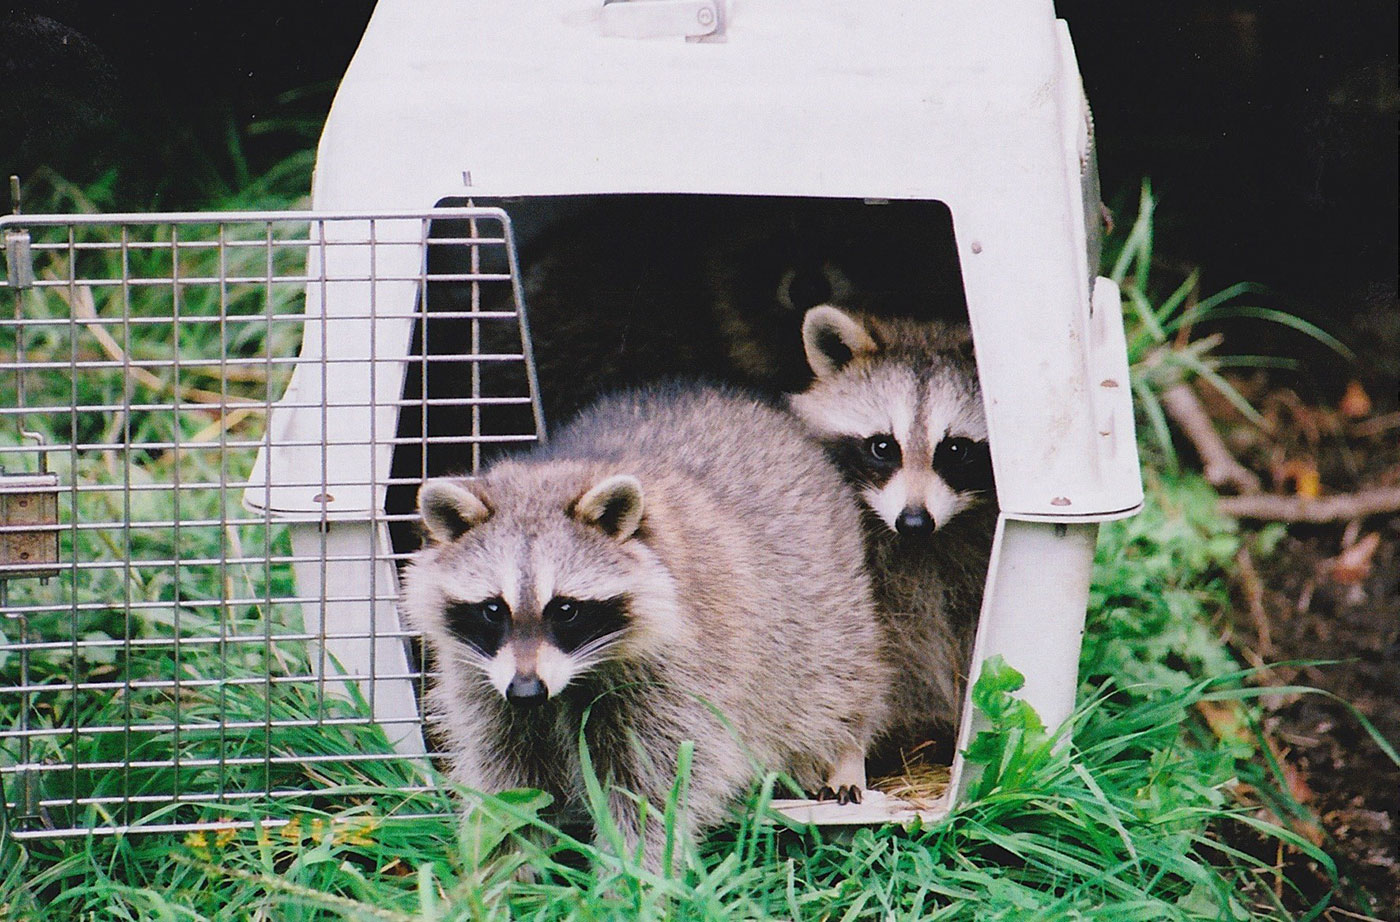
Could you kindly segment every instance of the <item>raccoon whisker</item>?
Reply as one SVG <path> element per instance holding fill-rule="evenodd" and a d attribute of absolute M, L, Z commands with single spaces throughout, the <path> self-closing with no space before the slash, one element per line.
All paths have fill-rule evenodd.
<path fill-rule="evenodd" d="M 571 657 L 581 664 L 585 663 L 589 666 L 594 665 L 596 660 L 600 660 L 603 654 L 623 638 L 624 632 L 620 630 L 603 635 L 588 642 L 571 652 Z"/>
<path fill-rule="evenodd" d="M 617 631 L 593 640 L 570 653 L 574 674 L 582 674 L 603 663 L 608 659 L 608 655 L 618 644 L 624 635 L 624 631 Z"/>
<path fill-rule="evenodd" d="M 473 651 L 466 655 L 458 653 L 450 657 L 450 665 L 458 667 L 463 667 L 466 674 L 475 678 L 479 684 L 491 685 L 488 659 L 480 655 L 478 651 Z"/>
<path fill-rule="evenodd" d="M 452 658 L 454 665 L 484 666 L 490 659 L 483 655 L 480 651 L 470 647 L 454 648 Z"/>

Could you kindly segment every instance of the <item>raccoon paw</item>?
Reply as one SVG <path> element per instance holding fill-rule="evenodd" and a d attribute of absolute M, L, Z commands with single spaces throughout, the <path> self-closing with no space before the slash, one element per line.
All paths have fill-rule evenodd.
<path fill-rule="evenodd" d="M 826 783 L 818 793 L 816 800 L 820 801 L 833 799 L 840 805 L 861 803 L 863 789 L 866 783 L 864 759 L 865 749 L 860 746 L 852 746 L 840 752 L 826 779 Z"/>
<path fill-rule="evenodd" d="M 859 804 L 862 800 L 862 789 L 860 785 L 842 785 L 833 790 L 830 786 L 824 786 L 816 792 L 813 798 L 819 802 L 835 800 L 838 805 Z"/>

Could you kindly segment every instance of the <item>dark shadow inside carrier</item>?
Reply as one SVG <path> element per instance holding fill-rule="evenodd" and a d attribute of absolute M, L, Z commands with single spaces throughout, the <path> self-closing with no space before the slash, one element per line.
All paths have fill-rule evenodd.
<path fill-rule="evenodd" d="M 499 221 L 435 220 L 429 227 L 426 273 L 406 367 L 385 509 L 394 555 L 401 565 L 421 545 L 415 510 L 418 485 L 429 477 L 474 474 L 497 457 L 527 448 L 603 392 L 665 379 L 702 379 L 744 386 L 772 397 L 803 390 L 811 379 L 800 337 L 805 310 L 825 302 L 853 311 L 921 320 L 967 321 L 967 309 L 951 214 L 943 203 L 931 201 L 695 195 L 605 195 L 496 200 L 445 198 L 438 207 L 497 206 L 509 215 L 517 251 L 518 293 L 511 283 L 507 248 L 480 242 L 501 237 Z M 871 777 L 902 772 L 906 756 L 874 757 Z M 917 755 L 944 766 L 951 757 L 951 739 Z M 540 412 L 536 417 L 525 350 L 534 356 Z M 516 316 L 517 293 L 525 311 L 528 335 Z"/>
<path fill-rule="evenodd" d="M 811 379 L 799 335 L 804 311 L 819 304 L 913 319 L 966 320 L 967 312 L 950 211 L 941 202 L 745 196 L 608 195 L 495 200 L 443 199 L 438 206 L 496 206 L 508 212 L 514 233 L 529 340 L 521 336 L 505 247 L 464 245 L 465 239 L 498 235 L 497 222 L 438 220 L 430 224 L 426 287 L 421 296 L 406 370 L 386 503 L 393 552 L 401 562 L 420 545 L 414 515 L 417 486 L 427 477 L 474 473 L 491 459 L 532 445 L 538 434 L 523 349 L 532 340 L 543 422 L 556 426 L 602 392 L 668 378 L 706 379 L 737 384 L 774 396 L 803 389 Z"/>

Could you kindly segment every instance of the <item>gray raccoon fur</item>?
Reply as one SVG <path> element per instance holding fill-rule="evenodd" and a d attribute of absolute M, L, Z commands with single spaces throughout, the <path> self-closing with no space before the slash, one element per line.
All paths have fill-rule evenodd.
<path fill-rule="evenodd" d="M 863 502 L 867 560 L 886 637 L 884 656 L 895 678 L 891 694 L 891 716 L 881 749 L 890 757 L 934 738 L 940 755 L 948 756 L 961 707 L 997 515 L 983 403 L 966 325 L 892 320 L 849 314 L 825 305 L 807 312 L 803 340 L 816 377 L 810 389 L 789 399 L 795 413 L 827 448 Z"/>
<path fill-rule="evenodd" d="M 858 505 L 834 468 L 791 416 L 752 397 L 726 390 L 675 386 L 611 395 L 589 409 L 532 454 L 501 460 L 479 479 L 426 482 L 418 499 L 430 540 L 405 571 L 405 612 L 424 639 L 439 676 L 428 697 L 431 722 L 446 742 L 455 779 L 487 793 L 528 785 L 550 792 L 566 816 L 581 814 L 585 801 L 577 735 L 586 709 L 585 740 L 601 780 L 645 796 L 656 816 L 670 792 L 681 740 L 696 741 L 688 808 L 691 837 L 721 822 L 761 768 L 787 771 L 808 790 L 863 785 L 863 755 L 885 721 L 888 680 L 879 653 L 881 634 L 863 564 Z M 654 823 L 639 831 L 636 803 L 613 792 L 610 809 L 632 844 L 640 837 L 648 864 L 660 862 L 664 838 Z M 487 599 L 508 609 L 508 625 L 488 625 Z M 560 614 L 564 603 L 582 603 L 567 623 Z M 588 636 L 595 620 L 603 639 Z"/>

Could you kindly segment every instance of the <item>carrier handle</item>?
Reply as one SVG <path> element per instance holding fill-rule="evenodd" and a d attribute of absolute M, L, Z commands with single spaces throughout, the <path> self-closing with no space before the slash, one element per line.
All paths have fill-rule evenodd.
<path fill-rule="evenodd" d="M 682 36 L 692 41 L 718 34 L 721 29 L 721 9 L 718 0 L 605 0 L 599 17 L 603 35 L 638 39 Z"/>

